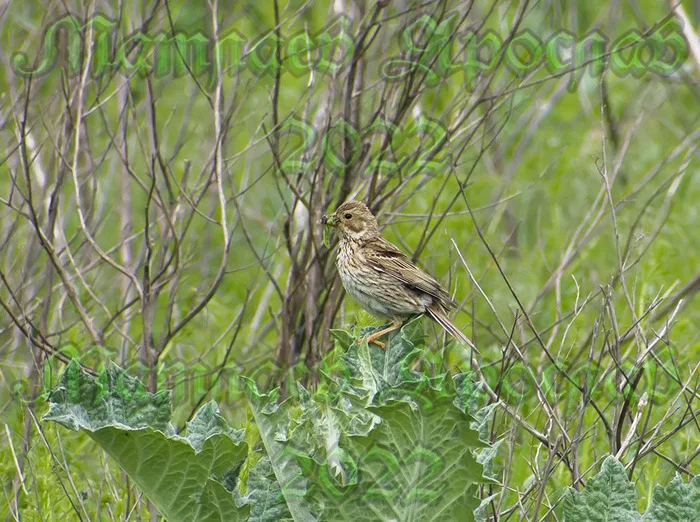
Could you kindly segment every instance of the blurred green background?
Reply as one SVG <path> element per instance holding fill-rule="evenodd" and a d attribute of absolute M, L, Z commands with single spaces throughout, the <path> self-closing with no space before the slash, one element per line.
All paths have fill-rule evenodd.
<path fill-rule="evenodd" d="M 2 422 L 0 472 L 5 506 L 18 505 L 24 520 L 74 519 L 78 497 L 85 519 L 142 519 L 147 511 L 135 488 L 89 439 L 38 421 L 45 408 L 42 396 L 64 366 L 41 342 L 96 369 L 112 361 L 131 368 L 153 387 L 173 389 L 175 417 L 182 426 L 202 400 L 217 399 L 231 424 L 246 425 L 249 417 L 236 385 L 240 374 L 268 383 L 281 381 L 280 356 L 292 366 L 289 380 L 306 378 L 307 366 L 334 348 L 322 325 L 298 339 L 309 317 L 333 303 L 332 327 L 350 329 L 378 323 L 341 295 L 330 262 L 321 266 L 322 286 L 291 292 L 293 254 L 313 268 L 315 253 L 328 260 L 314 216 L 297 201 L 301 193 L 314 209 L 330 213 L 343 195 L 376 203 L 385 237 L 411 254 L 454 293 L 461 306 L 452 319 L 478 344 L 484 375 L 516 411 L 549 436 L 564 437 L 584 475 L 605 455 L 617 450 L 603 419 L 612 424 L 623 409 L 625 379 L 647 364 L 635 393 L 652 397 L 626 457 L 639 460 L 633 474 L 645 503 L 654 484 L 670 480 L 676 472 L 695 474 L 700 431 L 694 416 L 698 408 L 700 199 L 697 171 L 700 64 L 690 51 L 698 31 L 679 22 L 665 33 L 672 8 L 665 2 L 386 2 L 291 2 L 237 2 L 71 3 L 7 2 L 0 10 L 0 134 L 3 153 L 0 163 L 0 389 Z M 638 34 L 649 43 L 682 35 L 687 59 L 668 76 L 637 68 L 637 74 L 593 74 L 595 62 L 570 73 L 553 73 L 542 63 L 520 76 L 502 62 L 475 78 L 464 72 L 469 35 L 497 34 L 502 39 L 526 29 L 544 42 L 565 30 L 582 43 L 593 30 L 607 38 L 606 53 L 625 35 Z M 91 53 L 117 62 L 119 48 L 143 60 L 143 70 L 71 68 L 69 23 L 50 40 L 44 35 L 67 11 L 83 23 L 98 14 L 114 24 Z M 509 491 L 521 491 L 537 480 L 542 448 L 506 414 L 494 420 L 493 441 L 502 439 L 503 479 Z M 175 33 L 210 41 L 218 35 L 238 35 L 244 63 L 217 76 L 211 49 L 203 48 L 203 72 L 184 69 L 173 47 L 157 44 Z M 336 75 L 317 66 L 294 72 L 289 47 L 280 46 L 281 67 L 255 71 L 255 45 L 265 61 L 274 59 L 276 30 L 283 45 L 306 33 L 318 45 L 327 37 L 329 59 L 347 63 Z M 392 81 L 385 76 L 391 59 L 409 61 L 407 39 L 425 14 L 435 21 L 432 51 L 411 60 L 432 66 L 405 70 Z M 426 330 L 433 350 L 424 357 L 425 372 L 469 370 L 468 355 L 431 327 Z M 332 155 L 342 158 L 347 130 L 332 125 L 352 113 L 359 162 L 335 169 Z M 527 367 L 552 397 L 562 422 L 553 426 L 532 383 L 517 376 L 518 367 Z M 42 76 L 18 74 L 19 52 L 32 61 L 56 48 L 55 65 Z M 623 61 L 675 60 L 650 44 L 621 51 Z M 573 479 L 562 466 L 547 481 L 547 494 L 556 498 Z M 397 123 L 391 152 L 383 156 L 382 119 Z M 342 60 L 343 30 L 363 53 Z M 682 2 L 684 12 L 696 27 L 700 18 L 700 3 Z M 585 396 L 559 373 L 562 367 L 580 383 L 594 383 Z M 164 59 L 157 50 L 171 52 L 172 66 L 156 74 L 150 65 Z M 378 174 L 372 166 L 383 159 L 402 165 Z M 453 57 L 451 75 L 440 70 L 439 53 Z M 282 342 L 288 325 L 298 325 L 294 346 Z M 159 353 L 144 369 L 144 345 Z M 193 309 L 197 313 L 177 331 L 173 328 Z M 529 60 L 525 48 L 512 48 L 515 56 Z M 359 64 L 352 79 L 347 74 L 353 59 Z M 0 510 L 3 519 L 14 520 L 8 507 Z M 440 24 L 453 12 L 457 25 Z M 147 304 L 136 288 L 154 295 Z M 313 337 L 317 353 L 307 360 Z"/>

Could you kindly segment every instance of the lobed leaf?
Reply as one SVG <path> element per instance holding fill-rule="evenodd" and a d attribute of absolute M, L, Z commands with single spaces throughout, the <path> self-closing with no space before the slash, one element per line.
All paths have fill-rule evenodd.
<path fill-rule="evenodd" d="M 241 430 L 232 430 L 218 414 L 218 406 L 213 402 L 204 406 L 188 426 L 188 435 L 178 436 L 170 422 L 169 394 L 165 393 L 151 394 L 136 380 L 113 364 L 96 379 L 85 373 L 76 362 L 71 362 L 62 376 L 56 389 L 49 395 L 50 409 L 43 419 L 57 422 L 71 429 L 84 431 L 106 451 L 134 481 L 167 519 L 173 521 L 247 520 L 250 508 L 236 505 L 232 489 L 237 471 L 248 453 Z"/>

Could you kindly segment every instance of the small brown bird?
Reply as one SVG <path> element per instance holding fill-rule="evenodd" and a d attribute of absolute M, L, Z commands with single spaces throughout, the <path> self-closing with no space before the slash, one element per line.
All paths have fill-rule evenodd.
<path fill-rule="evenodd" d="M 416 315 L 426 313 L 456 339 L 474 348 L 470 340 L 450 321 L 447 314 L 456 304 L 438 281 L 418 268 L 395 246 L 382 237 L 375 217 L 364 203 L 352 201 L 343 204 L 331 215 L 324 215 L 320 223 L 334 227 L 339 241 L 336 265 L 345 289 L 362 308 L 378 318 L 392 320 L 392 325 L 368 336 L 367 343 L 373 342 L 384 348 L 385 344 L 375 340 L 380 336 L 400 328 L 405 320 Z"/>

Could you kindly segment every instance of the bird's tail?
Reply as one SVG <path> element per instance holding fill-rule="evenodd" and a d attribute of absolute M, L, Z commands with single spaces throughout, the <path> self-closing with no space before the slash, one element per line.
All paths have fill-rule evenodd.
<path fill-rule="evenodd" d="M 446 313 L 439 305 L 431 305 L 426 308 L 426 311 L 431 318 L 439 324 L 451 335 L 459 341 L 471 347 L 477 353 L 479 353 L 475 346 L 464 333 L 451 322 Z"/>

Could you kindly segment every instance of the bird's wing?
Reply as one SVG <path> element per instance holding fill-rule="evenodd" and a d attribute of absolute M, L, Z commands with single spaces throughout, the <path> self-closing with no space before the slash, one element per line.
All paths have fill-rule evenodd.
<path fill-rule="evenodd" d="M 367 264 L 375 270 L 390 275 L 410 288 L 432 296 L 439 300 L 445 307 L 452 308 L 455 304 L 449 295 L 443 288 L 438 281 L 415 266 L 406 255 L 395 246 L 381 237 L 366 242 L 363 246 L 363 251 Z"/>

